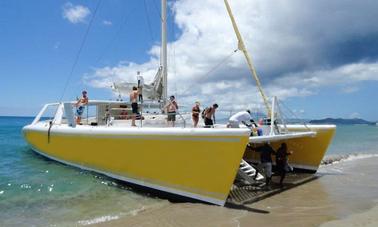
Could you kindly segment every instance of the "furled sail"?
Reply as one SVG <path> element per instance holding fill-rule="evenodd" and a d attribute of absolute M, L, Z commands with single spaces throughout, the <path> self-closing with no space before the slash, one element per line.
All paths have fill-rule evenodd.
<path fill-rule="evenodd" d="M 162 100 L 163 87 L 162 80 L 162 67 L 159 67 L 159 69 L 154 78 L 153 82 L 149 84 L 144 84 L 144 81 L 142 77 L 139 77 L 138 79 L 140 83 L 139 84 L 142 88 L 142 92 L 144 100 Z M 138 83 L 122 82 L 118 82 L 120 83 L 114 83 L 111 87 L 113 91 L 121 96 L 125 97 L 129 97 L 128 96 L 132 90 L 133 86 L 134 86 L 138 87 Z"/>

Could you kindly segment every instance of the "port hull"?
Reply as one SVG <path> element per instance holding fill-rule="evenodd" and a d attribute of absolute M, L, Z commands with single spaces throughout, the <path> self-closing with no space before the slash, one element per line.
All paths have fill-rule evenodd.
<path fill-rule="evenodd" d="M 53 126 L 49 133 L 47 124 L 38 124 L 24 127 L 23 132 L 25 138 L 34 151 L 49 158 L 66 164 L 100 173 L 120 180 L 163 191 L 220 205 L 224 205 L 235 177 L 248 140 L 249 130 L 239 129 L 232 130 L 202 129 L 180 129 L 176 128 L 160 130 L 158 134 L 156 129 L 129 128 L 125 129 L 119 128 L 115 129 L 102 127 L 84 127 L 71 128 L 67 126 Z"/>

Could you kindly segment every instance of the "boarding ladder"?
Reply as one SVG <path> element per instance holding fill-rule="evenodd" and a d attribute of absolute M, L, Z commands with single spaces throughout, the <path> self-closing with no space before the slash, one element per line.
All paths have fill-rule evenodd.
<path fill-rule="evenodd" d="M 243 159 L 242 159 L 240 163 L 240 166 L 238 172 L 238 177 L 251 184 L 255 183 L 256 181 L 264 179 L 264 177 L 262 174 L 258 173 L 255 179 L 256 170 L 257 172 L 256 168 L 251 165 Z"/>

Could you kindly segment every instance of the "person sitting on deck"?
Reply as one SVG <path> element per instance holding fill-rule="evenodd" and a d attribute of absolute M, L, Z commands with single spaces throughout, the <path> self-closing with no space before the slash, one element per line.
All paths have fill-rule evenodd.
<path fill-rule="evenodd" d="M 130 119 L 128 118 L 128 114 L 127 110 L 123 110 L 120 112 L 119 119 Z"/>
<path fill-rule="evenodd" d="M 84 112 L 85 106 L 86 105 L 88 104 L 89 100 L 87 95 L 87 91 L 83 90 L 85 91 L 82 91 L 82 96 L 77 102 L 75 105 L 76 109 L 76 116 L 77 114 L 76 120 L 76 124 L 81 124 L 81 120 L 83 112 Z"/>

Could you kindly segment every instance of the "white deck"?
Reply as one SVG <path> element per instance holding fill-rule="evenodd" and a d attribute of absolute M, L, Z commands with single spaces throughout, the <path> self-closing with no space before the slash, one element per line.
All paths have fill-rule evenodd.
<path fill-rule="evenodd" d="M 249 137 L 249 142 L 252 143 L 258 143 L 271 142 L 285 140 L 297 138 L 306 137 L 312 137 L 316 136 L 316 132 L 292 132 L 285 134 L 271 135 L 255 136 Z"/>

